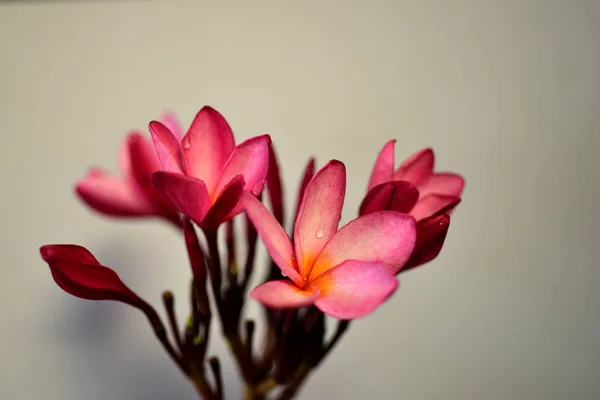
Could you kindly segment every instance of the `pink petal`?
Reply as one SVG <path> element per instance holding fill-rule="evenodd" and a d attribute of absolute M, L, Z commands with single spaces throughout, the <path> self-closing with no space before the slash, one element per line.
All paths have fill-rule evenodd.
<path fill-rule="evenodd" d="M 434 165 L 434 153 L 431 148 L 427 148 L 415 153 L 406 160 L 399 168 L 394 175 L 393 180 L 401 180 L 408 181 L 418 186 L 418 184 L 428 178 L 432 173 Z"/>
<path fill-rule="evenodd" d="M 180 142 L 183 136 L 183 132 L 179 121 L 175 114 L 170 112 L 164 114 L 161 119 L 162 124 L 171 132 L 178 142 Z"/>
<path fill-rule="evenodd" d="M 368 185 L 368 191 L 369 191 L 378 185 L 392 180 L 394 172 L 394 147 L 396 140 L 391 140 L 385 144 L 383 148 L 380 152 L 374 166 Z"/>
<path fill-rule="evenodd" d="M 409 260 L 400 272 L 404 272 L 433 260 L 438 255 L 442 248 L 449 228 L 450 218 L 447 214 L 441 214 L 426 218 L 417 223 L 417 238 L 414 250 Z"/>
<path fill-rule="evenodd" d="M 280 309 L 289 308 L 294 309 L 299 308 L 313 304 L 319 295 L 319 291 L 316 287 L 309 290 L 303 290 L 299 288 L 294 284 L 288 281 L 268 281 L 258 286 L 250 292 L 250 296 L 270 308 Z"/>
<path fill-rule="evenodd" d="M 451 173 L 435 173 L 427 179 L 419 184 L 418 188 L 422 197 L 431 194 L 437 194 L 458 197 L 460 197 L 464 187 L 465 182 L 463 177 L 459 175 Z"/>
<path fill-rule="evenodd" d="M 164 171 L 183 174 L 183 168 L 181 148 L 179 142 L 172 132 L 167 127 L 161 123 L 153 120 L 149 125 L 149 129 L 152 137 L 157 155 L 161 166 Z"/>
<path fill-rule="evenodd" d="M 364 215 L 376 211 L 390 210 L 404 213 L 408 213 L 415 205 L 419 197 L 419 192 L 415 186 L 411 183 L 406 181 L 390 181 L 376 186 L 368 192 L 362 203 L 359 211 L 359 215 Z"/>
<path fill-rule="evenodd" d="M 220 177 L 214 193 L 219 193 L 236 175 L 243 175 L 245 182 L 245 186 L 244 190 L 249 191 L 256 195 L 260 194 L 266 180 L 269 164 L 269 147 L 270 139 L 269 134 L 255 137 L 249 139 L 236 146 L 230 158 L 227 162 Z"/>
<path fill-rule="evenodd" d="M 296 213 L 294 218 L 294 222 L 297 218 L 304 195 L 306 188 L 308 184 L 312 179 L 314 175 L 315 171 L 315 158 L 311 157 L 305 168 L 300 185 L 298 191 L 297 203 L 296 208 Z"/>
<path fill-rule="evenodd" d="M 296 268 L 292 243 L 289 237 L 283 228 L 268 210 L 256 197 L 249 193 L 245 192 L 242 196 L 242 203 L 248 217 L 252 222 L 256 229 L 273 261 L 279 266 L 283 273 L 300 286 L 304 283 Z"/>
<path fill-rule="evenodd" d="M 235 145 L 233 134 L 229 125 L 222 115 L 211 107 L 205 106 L 198 112 L 191 125 L 188 132 L 183 138 L 181 143 L 182 145 L 187 174 L 204 181 L 209 192 L 213 193 L 218 181 L 221 172 L 226 162 L 233 152 Z M 233 174 L 232 178 L 238 174 Z"/>
<path fill-rule="evenodd" d="M 409 258 L 414 248 L 416 237 L 415 220 L 410 216 L 392 211 L 378 211 L 360 217 L 350 222 L 338 231 L 327 244 L 319 256 L 310 274 L 309 280 L 314 279 L 334 267 L 347 260 L 356 260 L 368 262 L 380 262 L 386 265 L 394 273 L 400 270 Z"/>
<path fill-rule="evenodd" d="M 89 170 L 89 174 L 77 183 L 75 189 L 78 196 L 88 205 L 92 208 L 102 213 L 114 216 L 131 216 L 154 215 L 157 210 L 142 196 L 136 195 L 131 186 L 120 179 L 110 175 L 106 172 L 97 168 Z"/>
<path fill-rule="evenodd" d="M 222 223 L 232 218 L 243 210 L 242 206 L 236 207 L 240 201 L 241 195 L 242 195 L 245 183 L 242 175 L 238 175 L 230 181 L 228 185 L 223 190 L 202 221 L 201 226 L 204 229 L 215 229 Z"/>
<path fill-rule="evenodd" d="M 182 213 L 200 225 L 205 216 L 211 204 L 204 182 L 200 180 L 182 175 L 163 171 L 160 171 L 153 174 L 153 186 L 161 193 Z"/>
<path fill-rule="evenodd" d="M 362 317 L 372 312 L 390 296 L 397 289 L 398 281 L 386 265 L 378 263 L 349 260 L 331 269 L 312 282 L 310 286 L 316 286 L 320 291 L 320 295 L 315 304 L 321 311 L 335 318 L 348 320 Z"/>
<path fill-rule="evenodd" d="M 457 197 L 433 194 L 430 194 L 420 199 L 410 213 L 417 221 L 419 221 L 425 218 L 442 212 L 450 214 L 454 207 L 460 203 L 461 199 Z"/>
<path fill-rule="evenodd" d="M 294 232 L 295 251 L 298 262 L 300 276 L 307 277 L 314 261 L 331 237 L 336 233 L 341 216 L 345 193 L 346 179 L 346 173 L 344 164 L 336 160 L 332 160 L 319 170 L 307 186 L 295 225 Z"/>
<path fill-rule="evenodd" d="M 284 209 L 283 208 L 283 195 L 281 178 L 280 173 L 277 156 L 272 142 L 269 147 L 269 164 L 266 182 L 267 190 L 274 216 L 279 223 L 283 224 Z"/>

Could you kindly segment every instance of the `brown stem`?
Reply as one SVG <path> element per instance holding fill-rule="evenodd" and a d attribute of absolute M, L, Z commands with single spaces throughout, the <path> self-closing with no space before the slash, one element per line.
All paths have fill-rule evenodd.
<path fill-rule="evenodd" d="M 177 347 L 181 354 L 184 354 L 183 344 L 180 331 L 179 330 L 179 326 L 176 315 L 174 307 L 174 294 L 170 291 L 164 291 L 162 297 L 164 306 L 167 313 L 169 324 L 171 329 L 172 335 Z"/>

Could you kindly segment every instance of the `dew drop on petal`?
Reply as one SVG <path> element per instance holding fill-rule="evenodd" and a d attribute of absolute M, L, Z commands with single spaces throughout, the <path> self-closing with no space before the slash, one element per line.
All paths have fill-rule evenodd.
<path fill-rule="evenodd" d="M 323 238 L 324 234 L 324 231 L 322 229 L 318 229 L 316 233 L 316 237 L 319 239 Z"/>
<path fill-rule="evenodd" d="M 183 150 L 184 149 L 189 149 L 191 146 L 191 142 L 190 137 L 191 136 L 187 135 L 183 138 L 182 143 Z"/>
<path fill-rule="evenodd" d="M 283 277 L 287 277 L 287 275 L 282 271 L 281 270 L 281 274 Z"/>

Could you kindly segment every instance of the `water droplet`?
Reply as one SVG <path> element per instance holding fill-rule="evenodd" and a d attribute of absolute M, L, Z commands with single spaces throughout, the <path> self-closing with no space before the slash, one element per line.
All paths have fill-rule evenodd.
<path fill-rule="evenodd" d="M 318 229 L 316 233 L 316 237 L 319 239 L 323 238 L 324 234 L 324 231 L 322 229 Z"/>
<path fill-rule="evenodd" d="M 287 277 L 287 275 L 282 271 L 281 270 L 281 274 L 283 277 Z"/>
<path fill-rule="evenodd" d="M 191 146 L 191 142 L 190 137 L 189 135 L 185 135 L 182 141 L 182 145 L 183 149 L 189 149 Z"/>

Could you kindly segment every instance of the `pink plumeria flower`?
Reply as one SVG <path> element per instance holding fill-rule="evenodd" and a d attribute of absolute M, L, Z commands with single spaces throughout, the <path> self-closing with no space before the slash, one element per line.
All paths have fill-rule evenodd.
<path fill-rule="evenodd" d="M 101 168 L 96 167 L 90 169 L 87 175 L 76 183 L 75 190 L 78 196 L 89 206 L 95 210 L 109 216 L 120 217 L 141 217 L 156 216 L 164 218 L 179 225 L 179 217 L 177 211 L 156 191 L 151 182 L 152 174 L 161 169 L 159 161 L 153 148 L 151 140 L 139 131 L 134 131 L 128 135 L 121 148 L 119 157 L 120 163 L 121 177 L 116 176 Z M 177 126 L 176 119 L 170 115 L 163 117 L 163 122 L 172 126 Z"/>
<path fill-rule="evenodd" d="M 262 191 L 268 170 L 270 137 L 266 135 L 251 138 L 235 146 L 232 130 L 223 116 L 211 107 L 205 106 L 198 112 L 185 136 L 181 140 L 164 124 L 153 120 L 149 126 L 161 166 L 163 170 L 153 175 L 153 185 L 181 212 L 205 229 L 214 229 L 243 210 L 239 201 L 243 191 L 257 195 Z"/>
<path fill-rule="evenodd" d="M 326 314 L 341 319 L 354 319 L 372 312 L 394 292 L 398 284 L 395 274 L 410 257 L 415 243 L 415 223 L 412 217 L 392 211 L 375 212 L 353 220 L 338 230 L 345 195 L 346 177 L 344 164 L 333 159 L 316 173 L 307 186 L 294 227 L 294 242 L 263 204 L 251 194 L 244 195 L 242 203 L 248 216 L 255 226 L 271 257 L 290 280 L 269 281 L 255 288 L 250 295 L 267 306 L 273 308 L 297 308 L 313 304 Z"/>
<path fill-rule="evenodd" d="M 387 210 L 391 206 L 393 210 L 409 213 L 418 221 L 443 212 L 449 215 L 453 209 L 461 200 L 461 195 L 464 188 L 464 178 L 458 174 L 446 172 L 434 172 L 435 155 L 432 149 L 428 148 L 420 150 L 404 161 L 398 169 L 394 170 L 394 148 L 395 140 L 391 140 L 382 149 L 375 163 L 368 186 L 368 193 L 361 207 L 361 214 L 365 214 L 365 206 L 372 210 L 386 208 L 380 205 L 387 202 Z"/>

